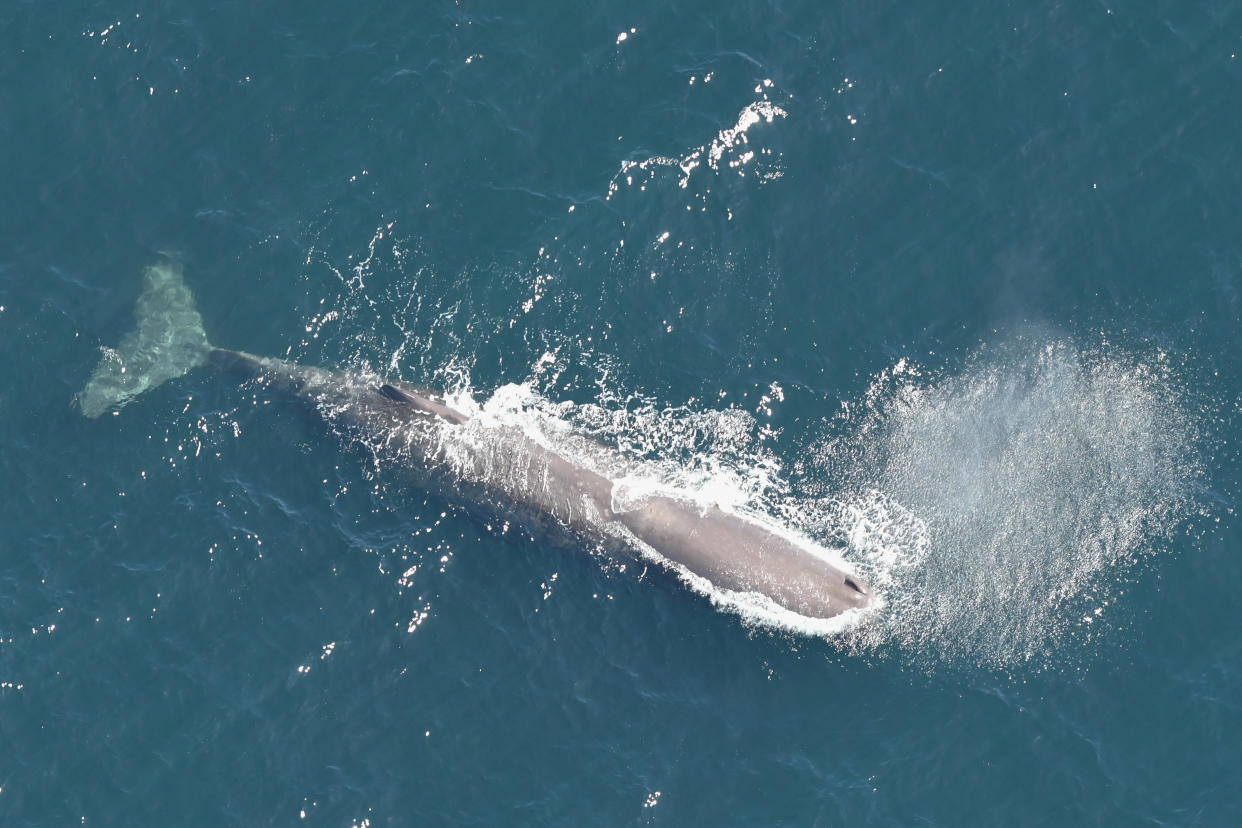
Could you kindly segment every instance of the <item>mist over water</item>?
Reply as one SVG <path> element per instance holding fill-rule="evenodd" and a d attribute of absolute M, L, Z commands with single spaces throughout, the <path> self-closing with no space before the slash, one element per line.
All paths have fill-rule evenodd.
<path fill-rule="evenodd" d="M 1067 338 L 1024 336 L 974 354 L 956 374 L 945 370 L 925 375 L 904 360 L 876 379 L 865 402 L 847 417 L 854 432 L 842 438 L 852 453 L 837 514 L 847 547 L 884 595 L 887 605 L 880 619 L 857 630 L 850 643 L 866 648 L 892 642 L 920 664 L 962 660 L 1006 669 L 1032 660 L 1041 667 L 1070 655 L 1063 648 L 1088 639 L 1095 624 L 1108 624 L 1111 605 L 1123 599 L 1128 570 L 1142 557 L 1161 553 L 1168 539 L 1196 509 L 1195 487 L 1205 475 L 1197 425 L 1180 376 L 1163 352 L 1137 356 L 1112 346 L 1081 347 Z M 827 447 L 818 462 L 828 464 L 842 445 Z"/>

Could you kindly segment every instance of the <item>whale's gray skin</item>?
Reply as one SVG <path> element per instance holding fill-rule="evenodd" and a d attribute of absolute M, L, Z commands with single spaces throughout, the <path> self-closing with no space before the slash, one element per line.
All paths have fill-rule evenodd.
<path fill-rule="evenodd" d="M 398 382 L 377 382 L 352 372 L 331 370 L 214 347 L 208 343 L 191 294 L 175 264 L 162 263 L 146 270 L 146 287 L 138 302 L 138 327 L 106 354 L 77 400 L 88 418 L 118 409 L 144 391 L 205 363 L 306 401 L 338 431 L 374 451 L 377 459 L 403 467 L 422 482 L 449 491 L 479 506 L 517 514 L 536 529 L 550 524 L 575 536 L 602 541 L 631 534 L 668 561 L 724 590 L 761 594 L 786 610 L 814 620 L 874 605 L 868 587 L 801 544 L 756 521 L 668 495 L 651 495 L 631 504 L 619 504 L 610 479 L 538 443 L 516 428 L 481 424 L 448 406 L 442 396 Z"/>
<path fill-rule="evenodd" d="M 493 427 L 466 440 L 455 439 L 451 431 L 470 428 L 469 419 L 434 394 L 400 383 L 372 384 L 349 374 L 217 348 L 209 353 L 208 361 L 220 368 L 257 379 L 269 388 L 306 398 L 325 417 L 368 440 L 381 436 L 381 445 L 428 470 L 442 466 L 456 489 L 473 488 L 478 496 L 499 499 L 523 509 L 526 514 L 547 515 L 577 534 L 598 535 L 611 521 L 620 524 L 664 558 L 726 590 L 759 593 L 798 615 L 821 619 L 870 606 L 873 598 L 860 581 L 793 541 L 763 525 L 712 507 L 705 508 L 670 496 L 645 497 L 635 509 L 621 510 L 614 502 L 612 481 L 551 451 L 515 429 Z"/>

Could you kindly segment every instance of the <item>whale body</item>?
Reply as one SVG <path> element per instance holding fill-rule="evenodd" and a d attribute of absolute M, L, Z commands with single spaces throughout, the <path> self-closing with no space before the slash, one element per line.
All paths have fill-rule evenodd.
<path fill-rule="evenodd" d="M 440 394 L 397 381 L 381 381 L 354 372 L 328 369 L 211 346 L 179 265 L 163 262 L 148 268 L 136 311 L 137 326 L 114 350 L 109 348 L 77 399 L 84 416 L 93 417 L 117 410 L 148 389 L 203 365 L 256 381 L 268 389 L 301 398 L 336 429 L 371 449 L 378 459 L 405 469 L 424 485 L 449 491 L 483 510 L 512 511 L 528 524 L 591 542 L 627 540 L 667 568 L 705 580 L 716 589 L 757 596 L 806 619 L 825 619 L 874 606 L 875 600 L 864 582 L 809 543 L 767 523 L 697 502 L 671 491 L 634 498 L 618 497 L 618 485 L 594 468 L 609 465 L 573 459 L 512 426 L 488 424 L 455 409 Z M 608 449 L 597 445 L 595 453 L 605 458 Z"/>

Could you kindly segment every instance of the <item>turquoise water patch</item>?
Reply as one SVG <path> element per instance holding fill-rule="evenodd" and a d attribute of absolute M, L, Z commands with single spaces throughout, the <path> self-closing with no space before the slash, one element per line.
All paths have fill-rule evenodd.
<path fill-rule="evenodd" d="M 827 7 L 821 3 L 535 6 L 466 1 L 373 6 L 158 2 L 142 6 L 17 3 L 5 8 L 0 147 L 9 163 L 0 226 L 0 815 L 10 824 L 632 824 L 1233 825 L 1242 813 L 1234 778 L 1242 738 L 1237 519 L 1242 157 L 1236 101 L 1242 17 L 1233 6 Z M 770 624 L 634 555 L 567 544 L 397 468 L 278 389 L 197 366 L 207 331 L 212 345 L 434 389 L 570 452 L 606 451 L 629 499 L 664 485 L 773 523 L 842 558 L 884 595 L 883 609 L 843 633 Z"/>

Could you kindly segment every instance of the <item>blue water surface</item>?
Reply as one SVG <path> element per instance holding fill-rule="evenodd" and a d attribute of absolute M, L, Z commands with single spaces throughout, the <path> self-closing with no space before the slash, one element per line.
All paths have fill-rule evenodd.
<path fill-rule="evenodd" d="M 1242 637 L 1237 517 L 1242 265 L 1242 9 L 1233 3 L 589 3 L 43 2 L 12 0 L 0 6 L 0 353 L 0 825 L 1235 825 L 1242 821 Z M 100 359 L 131 327 L 144 267 L 166 258 L 181 262 L 215 344 L 462 390 L 483 402 L 523 388 L 525 406 L 707 487 L 726 480 L 755 508 L 840 551 L 889 599 L 861 628 L 826 638 L 745 619 L 640 560 L 612 560 L 479 518 L 466 501 L 410 486 L 295 402 L 202 368 L 157 387 L 115 413 L 89 420 L 73 401 Z"/>

